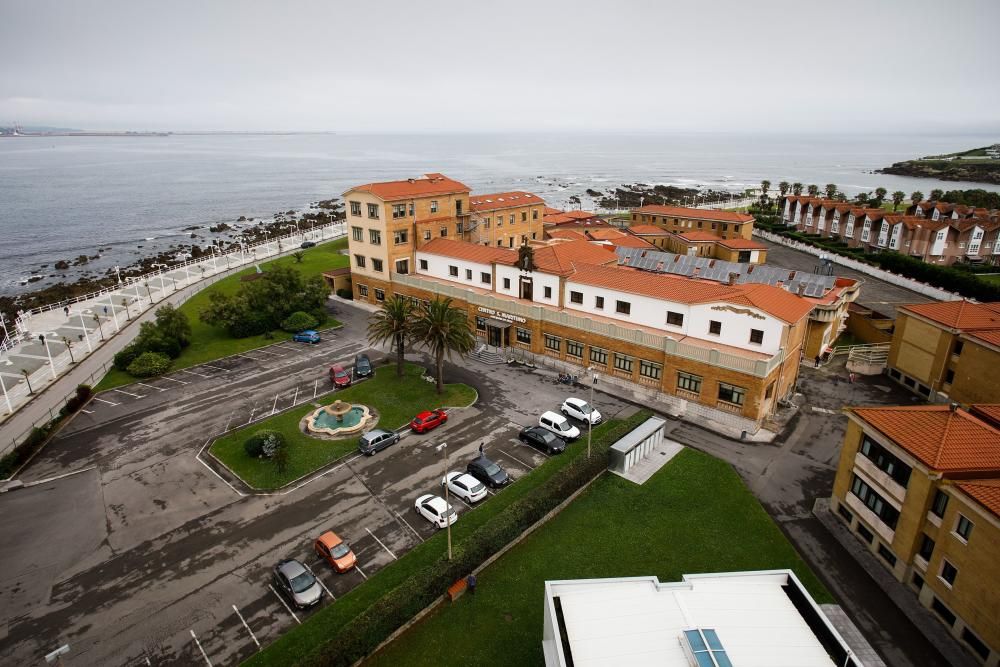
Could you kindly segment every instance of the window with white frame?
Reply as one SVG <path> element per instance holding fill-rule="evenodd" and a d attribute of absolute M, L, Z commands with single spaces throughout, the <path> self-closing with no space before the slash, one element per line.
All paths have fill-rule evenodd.
<path fill-rule="evenodd" d="M 958 520 L 956 525 L 955 532 L 961 539 L 967 542 L 971 534 L 974 525 L 968 518 L 961 514 L 959 514 Z"/>
<path fill-rule="evenodd" d="M 370 203 L 367 206 L 368 217 L 371 219 L 379 219 L 379 205 Z"/>
<path fill-rule="evenodd" d="M 591 346 L 590 349 L 590 360 L 592 363 L 599 364 L 603 366 L 607 365 L 608 354 L 607 350 Z"/>
<path fill-rule="evenodd" d="M 435 214 L 438 210 L 438 201 L 433 199 L 430 203 L 430 212 Z"/>
<path fill-rule="evenodd" d="M 392 215 L 393 219 L 398 219 L 406 217 L 406 204 L 393 204 L 392 207 Z"/>
<path fill-rule="evenodd" d="M 394 245 L 406 244 L 408 240 L 408 234 L 407 230 L 397 230 L 393 232 Z"/>
<path fill-rule="evenodd" d="M 366 268 L 366 257 L 356 253 L 355 258 L 356 267 L 361 268 Z"/>
<path fill-rule="evenodd" d="M 352 240 L 358 242 L 363 242 L 363 228 L 356 226 L 352 226 Z"/>
<path fill-rule="evenodd" d="M 376 245 L 381 245 L 381 234 L 380 230 L 370 229 L 369 232 L 369 240 L 371 244 Z"/>
<path fill-rule="evenodd" d="M 583 343 L 571 340 L 566 340 L 566 352 L 567 356 L 571 356 L 577 358 L 582 359 L 583 355 L 584 347 Z"/>
<path fill-rule="evenodd" d="M 351 215 L 353 216 L 360 217 L 362 214 L 361 203 L 357 201 L 351 201 L 350 204 Z"/>

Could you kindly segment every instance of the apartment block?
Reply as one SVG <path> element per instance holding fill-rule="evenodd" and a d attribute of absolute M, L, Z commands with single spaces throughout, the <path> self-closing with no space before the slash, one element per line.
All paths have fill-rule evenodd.
<path fill-rule="evenodd" d="M 544 202 L 538 195 L 521 191 L 514 191 L 470 196 L 471 218 L 467 227 L 463 230 L 462 239 L 479 244 L 500 247 L 513 248 L 530 241 L 543 239 Z"/>
<path fill-rule="evenodd" d="M 681 233 L 696 231 L 710 232 L 724 239 L 742 238 L 751 241 L 754 219 L 752 215 L 730 211 L 699 209 L 673 206 L 647 205 L 631 210 L 631 225 L 653 225 L 670 232 Z"/>
<path fill-rule="evenodd" d="M 912 592 L 973 656 L 990 667 L 1000 664 L 1000 562 L 1000 429 L 1000 405 L 973 406 L 969 412 L 953 404 L 847 409 L 848 422 L 831 501 L 832 510 L 900 583 Z"/>

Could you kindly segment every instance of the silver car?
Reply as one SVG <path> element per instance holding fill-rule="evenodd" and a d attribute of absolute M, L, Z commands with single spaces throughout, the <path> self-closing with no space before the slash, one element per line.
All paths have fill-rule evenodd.
<path fill-rule="evenodd" d="M 364 454 L 369 456 L 373 455 L 377 452 L 399 442 L 400 438 L 399 434 L 379 429 L 374 429 L 362 435 L 359 439 L 359 451 Z"/>
<path fill-rule="evenodd" d="M 294 559 L 287 559 L 279 562 L 273 571 L 273 579 L 276 589 L 296 607 L 300 609 L 306 609 L 319 603 L 323 594 L 323 589 L 313 574 L 301 563 Z"/>

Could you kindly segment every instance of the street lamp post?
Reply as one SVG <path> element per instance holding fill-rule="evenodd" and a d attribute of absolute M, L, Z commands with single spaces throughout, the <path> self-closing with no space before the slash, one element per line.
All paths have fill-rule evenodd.
<path fill-rule="evenodd" d="M 111 307 L 111 311 L 115 322 L 116 332 L 120 331 L 120 326 L 118 322 L 117 315 L 114 304 L 112 300 L 110 295 L 108 295 L 109 300 L 109 304 Z"/>
<path fill-rule="evenodd" d="M 448 561 L 452 560 L 451 516 L 448 510 L 450 509 L 449 492 L 447 480 L 449 461 L 448 463 L 447 442 L 437 445 L 436 449 L 443 452 L 444 462 L 444 486 L 445 490 L 446 514 L 447 545 Z"/>
<path fill-rule="evenodd" d="M 588 440 L 587 447 L 588 453 L 587 455 L 589 460 L 591 454 L 592 430 L 592 423 L 594 407 L 593 400 L 594 386 L 595 388 L 598 378 L 597 373 L 593 371 L 592 367 L 588 367 L 588 371 L 593 373 L 590 389 L 589 404 L 591 412 L 588 416 Z"/>
<path fill-rule="evenodd" d="M 86 327 L 85 322 L 83 316 L 84 310 L 79 310 L 78 314 L 80 318 L 81 324 L 87 344 L 88 348 L 88 354 L 94 352 L 89 338 L 89 333 Z"/>
<path fill-rule="evenodd" d="M 151 265 L 154 267 L 161 267 L 161 270 L 159 272 L 159 276 L 161 284 L 161 291 L 162 297 L 160 298 L 165 298 L 166 294 L 165 288 L 165 284 L 163 276 L 163 268 L 168 268 L 166 264 L 155 263 Z"/>
<path fill-rule="evenodd" d="M 39 334 L 39 338 L 43 344 L 47 353 L 48 361 L 53 380 L 57 379 L 51 354 L 46 333 L 49 332 L 44 332 Z"/>
<path fill-rule="evenodd" d="M 2 388 L 8 412 L 8 414 L 13 414 L 12 405 L 8 395 L 7 389 L 5 383 L 3 379 L 2 373 L 0 373 L 0 388 Z"/>
<path fill-rule="evenodd" d="M 216 273 L 218 272 L 217 258 L 218 250 L 214 243 L 210 247 L 212 251 L 213 268 Z"/>

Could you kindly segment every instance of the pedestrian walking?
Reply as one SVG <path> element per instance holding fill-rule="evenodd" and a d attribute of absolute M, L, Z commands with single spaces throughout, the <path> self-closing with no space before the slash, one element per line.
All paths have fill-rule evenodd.
<path fill-rule="evenodd" d="M 68 306 L 64 306 L 64 312 L 67 317 L 69 316 L 69 310 Z"/>
<path fill-rule="evenodd" d="M 484 455 L 484 442 L 481 442 L 480 446 L 479 444 L 479 455 L 482 456 Z"/>
<path fill-rule="evenodd" d="M 815 360 L 815 368 L 819 368 L 820 366 L 821 357 L 818 355 L 816 355 Z"/>
<path fill-rule="evenodd" d="M 474 595 L 476 590 L 477 582 L 477 578 L 474 574 L 470 574 L 467 578 L 467 587 L 469 592 Z"/>
<path fill-rule="evenodd" d="M 107 316 L 108 312 L 108 310 L 107 306 L 103 306 L 103 311 L 105 316 Z"/>

